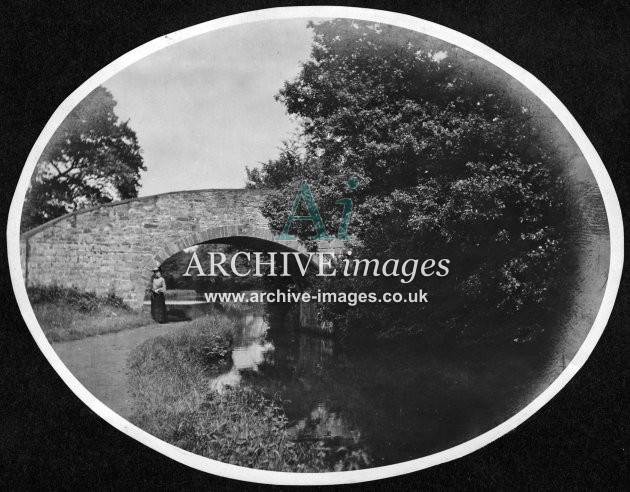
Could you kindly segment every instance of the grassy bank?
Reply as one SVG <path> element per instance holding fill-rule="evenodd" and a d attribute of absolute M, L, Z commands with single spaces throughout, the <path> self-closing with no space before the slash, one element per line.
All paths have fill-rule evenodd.
<path fill-rule="evenodd" d="M 56 342 L 81 339 L 87 337 L 116 332 L 153 323 L 149 315 L 132 311 L 119 297 L 113 295 L 105 296 L 98 296 L 93 293 L 79 291 L 75 289 L 64 289 L 56 287 L 29 288 L 28 293 L 34 312 L 38 321 L 49 341 Z"/>
<path fill-rule="evenodd" d="M 231 388 L 219 393 L 211 389 L 212 376 L 229 370 L 233 321 L 224 316 L 214 315 L 192 320 L 186 328 L 174 334 L 149 340 L 135 349 L 129 358 L 130 383 L 136 406 L 132 422 L 148 432 L 179 447 L 197 454 L 224 462 L 252 468 L 281 471 L 312 472 L 332 470 L 322 442 L 291 442 L 287 432 L 287 419 L 278 402 L 248 388 Z"/>

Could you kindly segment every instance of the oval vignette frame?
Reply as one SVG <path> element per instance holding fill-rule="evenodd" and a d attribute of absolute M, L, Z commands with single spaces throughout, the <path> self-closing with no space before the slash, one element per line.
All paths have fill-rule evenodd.
<path fill-rule="evenodd" d="M 531 416 L 561 390 L 583 365 L 599 340 L 611 313 L 620 283 L 623 261 L 623 226 L 620 206 L 611 180 L 598 154 L 577 122 L 556 96 L 531 74 L 482 43 L 449 28 L 411 16 L 385 11 L 346 7 L 284 7 L 249 12 L 216 19 L 163 36 L 137 48 L 119 58 L 92 76 L 70 95 L 57 109 L 46 125 L 31 151 L 21 175 L 11 205 L 7 229 L 8 255 L 12 284 L 22 315 L 42 353 L 67 385 L 83 402 L 108 423 L 143 444 L 181 463 L 196 469 L 229 478 L 261 483 L 304 485 L 353 483 L 390 477 L 420 470 L 464 456 L 486 445 L 515 428 Z M 253 22 L 298 18 L 348 18 L 382 23 L 419 32 L 442 40 L 469 51 L 502 70 L 519 81 L 551 110 L 575 141 L 594 175 L 603 199 L 610 230 L 610 261 L 606 288 L 598 313 L 592 326 L 576 354 L 564 370 L 543 392 L 520 411 L 496 427 L 464 443 L 424 457 L 391 465 L 354 471 L 314 473 L 290 473 L 259 470 L 232 465 L 193 454 L 159 439 L 128 422 L 91 394 L 65 366 L 48 341 L 35 316 L 27 295 L 20 265 L 20 220 L 26 192 L 38 159 L 51 136 L 63 120 L 78 103 L 103 81 L 148 55 L 179 42 L 212 31 Z"/>

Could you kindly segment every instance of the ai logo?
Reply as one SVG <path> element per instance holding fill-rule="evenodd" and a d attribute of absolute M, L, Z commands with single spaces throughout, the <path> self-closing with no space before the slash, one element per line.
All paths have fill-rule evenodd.
<path fill-rule="evenodd" d="M 336 238 L 329 235 L 324 224 L 313 196 L 308 185 L 307 181 L 302 181 L 288 218 L 281 234 L 273 239 L 280 241 L 290 241 L 298 239 L 293 235 L 289 234 L 289 230 L 293 221 L 311 221 L 315 227 L 316 235 L 308 238 L 309 240 L 322 241 L 330 241 Z M 355 238 L 347 234 L 348 225 L 350 221 L 353 206 L 351 198 L 341 198 L 334 203 L 344 206 L 337 234 L 337 239 L 349 241 Z M 297 210 L 301 200 L 303 200 L 308 211 L 308 215 L 297 215 Z M 355 189 L 358 185 L 358 179 L 353 177 L 348 180 L 347 184 L 350 189 Z"/>

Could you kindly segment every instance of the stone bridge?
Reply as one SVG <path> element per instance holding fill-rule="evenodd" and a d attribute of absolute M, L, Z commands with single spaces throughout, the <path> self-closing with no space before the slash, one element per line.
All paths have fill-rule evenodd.
<path fill-rule="evenodd" d="M 134 308 L 140 309 L 151 277 L 151 269 L 185 248 L 204 242 L 235 244 L 259 251 L 305 251 L 298 242 L 275 242 L 268 223 L 260 211 L 267 192 L 262 190 L 234 189 L 175 192 L 115 202 L 83 210 L 60 217 L 24 233 L 21 237 L 21 255 L 23 275 L 27 286 L 58 285 L 64 287 L 74 287 L 99 294 L 115 293 Z"/>

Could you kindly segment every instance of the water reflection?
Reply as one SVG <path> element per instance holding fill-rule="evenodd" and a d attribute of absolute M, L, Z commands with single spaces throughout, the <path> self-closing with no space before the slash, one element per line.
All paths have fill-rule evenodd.
<path fill-rule="evenodd" d="M 251 312 L 225 313 L 239 318 L 239 331 L 235 335 L 231 369 L 213 380 L 213 387 L 220 392 L 227 386 L 251 385 L 271 396 L 276 395 L 280 398 L 289 421 L 289 433 L 296 440 L 324 440 L 332 447 L 353 455 L 370 456 L 370 465 L 377 466 L 414 459 L 466 441 L 496 426 L 525 406 L 545 384 L 543 362 L 548 356 L 542 346 L 530 345 L 455 347 L 441 349 L 402 345 L 356 349 L 338 346 L 330 339 L 289 329 L 276 321 L 268 322 L 262 314 Z"/>
<path fill-rule="evenodd" d="M 274 344 L 264 339 L 269 327 L 263 316 L 259 314 L 248 313 L 239 316 L 238 332 L 234 336 L 233 350 L 231 355 L 232 361 L 232 366 L 229 371 L 216 377 L 211 383 L 212 389 L 221 392 L 227 387 L 236 387 L 242 382 L 242 372 L 247 370 L 258 371 L 258 367 L 269 358 L 270 353 L 274 350 Z"/>

